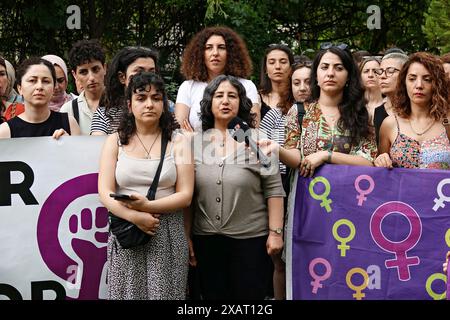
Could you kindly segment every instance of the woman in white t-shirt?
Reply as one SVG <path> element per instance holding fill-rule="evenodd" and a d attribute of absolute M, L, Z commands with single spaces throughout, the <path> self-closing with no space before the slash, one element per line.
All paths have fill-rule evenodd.
<path fill-rule="evenodd" d="M 231 29 L 226 27 L 209 27 L 204 29 L 195 35 L 185 49 L 182 60 L 181 71 L 186 80 L 182 84 L 179 89 L 176 101 L 175 110 L 175 115 L 178 122 L 182 128 L 189 130 L 201 130 L 200 111 L 200 102 L 203 98 L 203 92 L 209 82 L 217 76 L 223 74 L 236 76 L 246 89 L 247 95 L 251 100 L 253 105 L 252 112 L 256 113 L 256 120 L 258 125 L 260 116 L 260 105 L 256 87 L 252 81 L 246 79 L 252 74 L 252 63 L 246 45 L 239 35 Z"/>

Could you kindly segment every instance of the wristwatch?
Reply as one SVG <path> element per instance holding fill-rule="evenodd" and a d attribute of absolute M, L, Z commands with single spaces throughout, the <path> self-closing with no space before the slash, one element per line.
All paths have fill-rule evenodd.
<path fill-rule="evenodd" d="M 269 231 L 276 233 L 277 235 L 281 235 L 283 231 L 283 230 L 282 228 L 270 229 L 269 227 Z"/>

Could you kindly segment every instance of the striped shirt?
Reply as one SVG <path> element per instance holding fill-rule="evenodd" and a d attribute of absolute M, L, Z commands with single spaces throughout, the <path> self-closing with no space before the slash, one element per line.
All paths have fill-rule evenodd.
<path fill-rule="evenodd" d="M 276 142 L 281 146 L 284 146 L 285 137 L 286 115 L 282 113 L 282 111 L 278 108 L 271 108 L 265 115 L 260 124 L 260 130 L 267 134 L 268 139 L 272 140 Z M 286 166 L 280 160 L 279 166 L 281 174 L 286 174 Z"/>
<path fill-rule="evenodd" d="M 122 117 L 123 112 L 121 108 L 110 108 L 107 113 L 105 107 L 98 107 L 96 111 L 93 116 L 92 120 L 90 133 L 97 132 L 101 132 L 107 135 L 111 134 L 117 131 Z"/>

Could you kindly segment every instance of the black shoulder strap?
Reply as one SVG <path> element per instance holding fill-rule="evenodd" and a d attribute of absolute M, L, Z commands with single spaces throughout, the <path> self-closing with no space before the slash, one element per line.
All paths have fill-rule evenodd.
<path fill-rule="evenodd" d="M 162 168 L 165 156 L 166 150 L 168 144 L 168 140 L 163 137 L 165 136 L 162 136 L 161 149 L 161 157 L 157 171 L 154 178 L 151 186 L 148 191 L 147 196 L 148 200 L 154 200 L 156 194 L 157 188 L 159 181 L 160 175 Z"/>
<path fill-rule="evenodd" d="M 302 128 L 302 124 L 303 118 L 305 114 L 304 102 L 296 102 L 298 115 L 299 130 L 303 129 Z"/>
<path fill-rule="evenodd" d="M 76 98 L 72 100 L 72 108 L 74 116 L 74 117 L 79 125 L 79 112 L 77 98 Z"/>

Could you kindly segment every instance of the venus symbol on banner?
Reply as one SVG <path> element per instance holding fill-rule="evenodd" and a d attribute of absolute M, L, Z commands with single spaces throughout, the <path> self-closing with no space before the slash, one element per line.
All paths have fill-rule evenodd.
<path fill-rule="evenodd" d="M 356 229 L 354 225 L 350 220 L 346 219 L 340 219 L 333 225 L 332 232 L 333 235 L 336 240 L 341 242 L 342 243 L 336 247 L 342 252 L 340 253 L 341 257 L 345 257 L 346 255 L 346 250 L 350 250 L 350 246 L 347 245 L 347 243 L 354 239 L 356 233 Z M 348 227 L 350 231 L 348 236 L 346 237 L 341 237 L 338 233 L 338 228 L 343 225 L 344 225 Z"/>
<path fill-rule="evenodd" d="M 357 192 L 360 194 L 355 197 L 358 199 L 358 206 L 362 206 L 364 201 L 368 200 L 367 199 L 366 195 L 368 195 L 374 190 L 375 184 L 373 178 L 368 175 L 361 175 L 356 178 L 354 185 Z M 360 182 L 363 181 L 368 181 L 369 185 L 368 189 L 364 190 L 363 191 L 360 187 Z"/>
<path fill-rule="evenodd" d="M 348 272 L 346 276 L 346 282 L 348 287 L 356 292 L 353 296 L 356 300 L 361 300 L 365 297 L 365 293 L 361 292 L 368 286 L 369 277 L 367 273 L 364 269 L 360 268 L 353 268 L 348 271 Z M 363 278 L 363 281 L 361 285 L 357 286 L 352 283 L 352 276 L 355 274 L 361 274 Z"/>
<path fill-rule="evenodd" d="M 445 206 L 444 202 L 450 202 L 450 196 L 447 196 L 443 194 L 443 189 L 445 185 L 450 184 L 450 178 L 448 178 L 441 181 L 440 181 L 437 187 L 437 193 L 439 196 L 439 198 L 435 198 L 434 201 L 435 205 L 433 206 L 433 210 L 436 211 L 440 208 L 444 208 Z"/>
<path fill-rule="evenodd" d="M 309 267 L 309 272 L 314 281 L 311 281 L 312 288 L 312 292 L 313 294 L 317 294 L 318 288 L 323 288 L 323 284 L 321 284 L 321 281 L 323 281 L 327 279 L 331 276 L 332 269 L 331 265 L 326 259 L 322 258 L 315 258 L 310 262 Z M 324 274 L 320 276 L 316 274 L 314 269 L 317 264 L 322 264 L 325 268 L 325 272 Z"/>
<path fill-rule="evenodd" d="M 331 186 L 329 182 L 325 177 L 320 176 L 315 178 L 310 182 L 309 187 L 309 192 L 313 199 L 318 200 L 323 200 L 320 204 L 320 206 L 325 208 L 325 209 L 329 214 L 332 210 L 332 209 L 330 205 L 332 203 L 332 199 L 328 199 L 328 194 L 329 196 L 331 190 Z M 320 182 L 325 188 L 322 194 L 316 194 L 314 190 L 314 186 Z"/>
<path fill-rule="evenodd" d="M 426 282 L 426 290 L 430 297 L 434 300 L 441 300 L 445 299 L 446 294 L 445 290 L 444 292 L 440 294 L 433 291 L 432 287 L 432 283 L 437 280 L 443 281 L 446 285 L 447 283 L 447 278 L 445 274 L 440 273 L 437 273 L 433 274 L 429 277 L 428 278 Z"/>
<path fill-rule="evenodd" d="M 422 229 L 422 224 L 419 216 L 415 210 L 412 207 L 405 203 L 397 201 L 390 201 L 392 202 L 387 202 L 378 207 L 371 216 L 370 225 L 370 229 L 372 238 L 381 249 L 395 254 L 396 258 L 384 261 L 387 268 L 397 268 L 399 280 L 404 281 L 408 281 L 410 278 L 409 266 L 420 265 L 420 260 L 418 256 L 408 257 L 407 252 L 415 247 L 421 237 Z M 384 236 L 381 228 L 384 217 L 394 213 L 399 213 L 403 215 L 408 219 L 410 226 L 410 231 L 408 237 L 402 241 L 398 242 L 391 241 Z"/>

